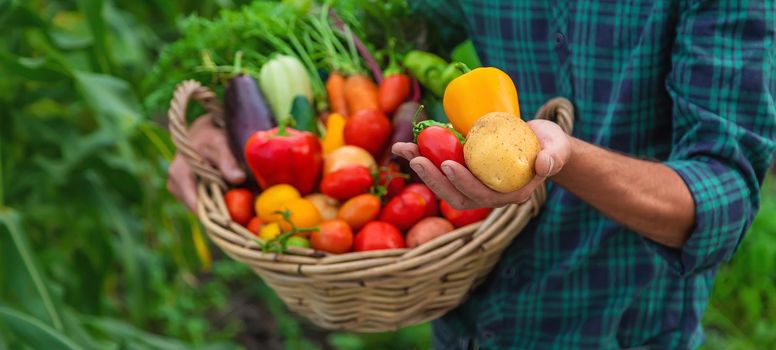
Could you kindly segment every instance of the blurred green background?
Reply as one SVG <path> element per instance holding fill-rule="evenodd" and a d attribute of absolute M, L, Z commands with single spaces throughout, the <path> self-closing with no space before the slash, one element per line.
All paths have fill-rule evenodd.
<path fill-rule="evenodd" d="M 0 143 L 0 350 L 25 348 L 42 349 L 192 349 L 283 349 L 333 348 L 338 349 L 429 348 L 429 325 L 421 325 L 393 333 L 363 335 L 324 331 L 289 313 L 270 289 L 247 268 L 224 257 L 210 244 L 197 222 L 165 190 L 166 168 L 175 150 L 164 127 L 163 104 L 170 96 L 150 96 L 158 88 L 159 72 L 149 77 L 162 47 L 179 38 L 186 17 L 214 18 L 220 9 L 234 8 L 248 1 L 142 0 L 14 1 L 0 0 Z M 706 317 L 707 349 L 764 349 L 776 344 L 776 184 L 770 178 L 764 189 L 760 214 L 732 262 L 721 268 Z"/>

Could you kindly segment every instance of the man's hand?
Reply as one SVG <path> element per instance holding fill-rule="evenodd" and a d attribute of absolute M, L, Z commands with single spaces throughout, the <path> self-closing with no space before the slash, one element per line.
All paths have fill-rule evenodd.
<path fill-rule="evenodd" d="M 244 182 L 246 177 L 245 173 L 238 165 L 228 146 L 226 135 L 224 130 L 214 126 L 210 117 L 206 116 L 198 118 L 189 129 L 189 137 L 194 149 L 208 161 L 221 171 L 227 181 L 236 184 Z M 170 192 L 187 206 L 189 210 L 194 211 L 196 206 L 196 188 L 193 173 L 181 154 L 178 151 L 169 167 L 167 187 Z"/>
<path fill-rule="evenodd" d="M 442 163 L 443 174 L 428 159 L 419 155 L 418 147 L 413 143 L 397 143 L 393 145 L 392 152 L 410 161 L 410 166 L 438 197 L 442 198 L 455 208 L 460 209 L 491 207 L 500 207 L 513 203 L 521 203 L 527 201 L 535 189 L 542 184 L 543 180 L 558 173 L 568 161 L 571 153 L 569 137 L 557 124 L 546 120 L 534 120 L 527 122 L 539 139 L 542 149 L 538 155 L 535 164 L 536 175 L 530 183 L 521 189 L 510 193 L 501 193 L 490 189 L 476 178 L 465 166 L 449 160 Z"/>

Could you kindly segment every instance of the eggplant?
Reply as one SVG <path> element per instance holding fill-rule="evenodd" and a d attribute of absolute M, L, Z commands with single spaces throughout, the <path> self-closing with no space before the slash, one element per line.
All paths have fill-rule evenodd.
<path fill-rule="evenodd" d="M 248 140 L 256 131 L 269 130 L 275 126 L 274 117 L 268 104 L 254 79 L 246 74 L 239 74 L 231 78 L 225 90 L 224 98 L 225 124 L 230 147 L 232 152 L 240 164 L 245 167 L 244 147 Z"/>
<path fill-rule="evenodd" d="M 390 144 L 391 145 L 398 142 L 413 142 L 413 129 L 414 123 L 427 120 L 427 115 L 423 110 L 418 113 L 417 118 L 415 116 L 421 105 L 417 102 L 409 101 L 401 104 L 397 109 L 393 116 L 393 131 Z"/>
<path fill-rule="evenodd" d="M 398 142 L 413 142 L 413 129 L 414 123 L 427 120 L 427 115 L 423 109 L 415 116 L 421 105 L 417 102 L 409 101 L 401 104 L 397 109 L 393 116 L 393 131 L 385 159 L 389 160 L 396 163 L 400 166 L 402 172 L 410 174 L 412 183 L 420 181 L 416 174 L 409 166 L 409 162 L 402 157 L 394 155 L 391 151 L 392 145 Z"/>

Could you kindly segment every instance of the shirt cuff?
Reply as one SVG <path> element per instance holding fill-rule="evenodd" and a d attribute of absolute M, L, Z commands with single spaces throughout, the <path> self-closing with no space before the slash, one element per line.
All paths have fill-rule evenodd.
<path fill-rule="evenodd" d="M 702 160 L 674 160 L 663 163 L 676 171 L 687 185 L 695 204 L 695 222 L 686 242 L 681 249 L 673 249 L 654 243 L 657 253 L 664 257 L 677 272 L 684 275 L 714 267 L 730 258 L 737 248 L 750 221 L 751 204 L 747 184 L 736 171 L 713 159 Z"/>

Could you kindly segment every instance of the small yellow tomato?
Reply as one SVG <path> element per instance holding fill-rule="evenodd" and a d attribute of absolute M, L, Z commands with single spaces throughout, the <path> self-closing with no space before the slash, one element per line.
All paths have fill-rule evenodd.
<path fill-rule="evenodd" d="M 279 224 L 274 222 L 262 226 L 259 233 L 259 238 L 264 241 L 268 241 L 276 238 L 281 233 L 281 229 Z"/>
<path fill-rule="evenodd" d="M 298 228 L 303 228 L 316 226 L 322 221 L 320 213 L 312 201 L 302 198 L 298 198 L 287 202 L 281 206 L 280 211 L 288 210 L 290 216 L 289 220 Z M 282 231 L 291 231 L 291 224 L 281 216 L 283 215 L 275 214 L 271 221 L 279 223 Z"/>
<path fill-rule="evenodd" d="M 277 220 L 273 220 L 275 211 L 278 211 L 286 203 L 290 201 L 301 197 L 300 193 L 293 186 L 286 184 L 280 184 L 268 188 L 257 197 L 255 204 L 257 216 L 264 222 L 278 221 Z"/>

